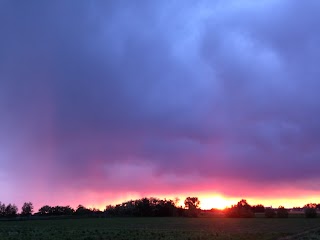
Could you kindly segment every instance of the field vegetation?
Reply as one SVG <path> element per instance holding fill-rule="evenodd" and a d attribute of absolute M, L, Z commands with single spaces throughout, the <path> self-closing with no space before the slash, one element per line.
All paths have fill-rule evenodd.
<path fill-rule="evenodd" d="M 186 239 L 203 240 L 212 239 L 221 240 L 225 239 L 234 240 L 241 239 L 245 240 L 298 239 L 320 239 L 320 218 L 317 218 L 318 204 L 307 204 L 303 208 L 287 209 L 283 207 L 275 208 L 266 208 L 262 205 L 251 206 L 246 200 L 242 199 L 238 203 L 223 210 L 203 210 L 199 209 L 200 201 L 195 197 L 189 197 L 184 201 L 185 207 L 177 206 L 176 201 L 153 198 L 145 198 L 128 201 L 114 206 L 108 205 L 104 211 L 96 209 L 89 209 L 81 205 L 74 209 L 69 206 L 43 206 L 34 214 L 32 202 L 23 203 L 20 214 L 14 204 L 6 205 L 0 202 L 0 240 L 90 240 L 125 239 L 129 240 L 138 239 L 144 240 L 170 239 L 179 240 Z"/>
<path fill-rule="evenodd" d="M 259 239 L 264 240 L 278 239 L 282 237 L 292 236 L 320 226 L 320 219 L 296 218 L 290 218 L 282 219 L 276 218 L 272 219 L 264 218 L 194 218 L 160 217 L 138 218 L 134 217 L 128 218 L 98 218 L 43 220 L 15 221 L 0 221 L 0 240 L 71 240 L 75 239 L 80 240 L 105 240 L 109 239 L 144 240 L 170 239 L 183 240 L 188 239 L 201 240 L 214 239 L 221 240 L 225 239 L 234 240 L 255 240 Z M 319 232 L 315 231 L 311 233 L 316 237 Z"/>

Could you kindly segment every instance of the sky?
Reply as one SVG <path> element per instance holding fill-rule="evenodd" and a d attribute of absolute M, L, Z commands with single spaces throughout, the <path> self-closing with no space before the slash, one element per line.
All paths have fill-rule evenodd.
<path fill-rule="evenodd" d="M 21 1 L 1 0 L 0 8 L 0 202 L 15 203 L 20 207 L 24 201 L 32 201 L 37 209 L 46 204 L 75 206 L 82 204 L 103 209 L 106 205 L 147 196 L 167 198 L 198 196 L 203 203 L 202 208 L 223 207 L 246 197 L 250 203 L 290 207 L 320 201 L 320 96 L 319 66 L 320 48 L 319 13 L 320 1 L 264 0 L 259 1 L 241 0 L 222 0 L 104 1 L 100 0 L 54 1 L 39 0 Z"/>

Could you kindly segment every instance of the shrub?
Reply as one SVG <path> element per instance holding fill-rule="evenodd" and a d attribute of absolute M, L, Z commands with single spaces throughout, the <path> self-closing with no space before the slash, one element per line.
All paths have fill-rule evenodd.
<path fill-rule="evenodd" d="M 255 217 L 255 214 L 250 210 L 244 209 L 230 208 L 226 210 L 225 211 L 225 215 L 226 217 L 237 218 L 250 218 Z"/>
<path fill-rule="evenodd" d="M 261 204 L 257 204 L 259 205 L 252 206 L 251 209 L 254 213 L 264 213 L 265 211 L 265 207 Z"/>
<path fill-rule="evenodd" d="M 282 206 L 280 206 L 277 211 L 277 217 L 280 218 L 288 218 L 288 210 L 286 209 Z"/>
<path fill-rule="evenodd" d="M 274 209 L 270 208 L 266 208 L 265 211 L 265 217 L 268 218 L 274 218 L 276 215 L 276 211 Z"/>
<path fill-rule="evenodd" d="M 315 218 L 317 217 L 317 213 L 316 208 L 311 208 L 309 207 L 304 209 L 306 219 L 307 218 Z"/>
<path fill-rule="evenodd" d="M 225 210 L 225 214 L 227 217 L 238 218 L 250 218 L 255 217 L 255 215 L 251 209 L 251 207 L 247 202 L 246 200 L 242 199 L 242 200 L 237 203 L 237 204 L 232 206 L 232 207 Z"/>

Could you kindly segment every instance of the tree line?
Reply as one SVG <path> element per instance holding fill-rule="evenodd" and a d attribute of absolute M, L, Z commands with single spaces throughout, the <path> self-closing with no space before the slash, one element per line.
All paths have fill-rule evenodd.
<path fill-rule="evenodd" d="M 25 202 L 22 207 L 19 214 L 16 204 L 10 204 L 6 205 L 0 202 L 0 218 L 14 218 L 19 216 L 24 217 L 36 216 L 40 217 L 59 216 L 73 216 L 96 217 L 197 217 L 201 214 L 200 203 L 199 199 L 196 197 L 187 197 L 184 202 L 184 207 L 178 205 L 179 199 L 172 200 L 153 198 L 142 198 L 140 199 L 127 201 L 120 204 L 106 206 L 105 210 L 103 211 L 93 208 L 87 208 L 82 205 L 80 205 L 75 209 L 69 206 L 52 206 L 46 205 L 42 207 L 35 214 L 32 202 Z M 255 217 L 257 213 L 264 214 L 265 217 L 270 218 L 278 217 L 279 218 L 287 218 L 289 215 L 289 210 L 281 206 L 276 209 L 264 207 L 264 206 L 260 204 L 251 206 L 244 198 L 236 204 L 221 211 L 225 217 L 240 218 L 248 218 Z M 303 208 L 305 217 L 312 218 L 317 217 L 317 209 L 320 209 L 320 204 L 310 203 L 312 204 L 306 204 Z"/>
<path fill-rule="evenodd" d="M 112 216 L 132 216 L 155 217 L 170 217 L 174 216 L 187 217 L 195 217 L 199 215 L 200 211 L 199 207 L 200 203 L 199 199 L 196 197 L 187 197 L 184 202 L 185 205 L 184 209 L 181 205 L 179 208 L 177 205 L 178 201 L 168 200 L 164 199 L 164 200 L 156 198 L 143 198 L 141 199 L 128 201 L 114 206 L 111 205 L 107 206 L 105 211 L 107 215 Z"/>
<path fill-rule="evenodd" d="M 18 216 L 18 209 L 16 205 L 15 204 L 11 204 L 5 205 L 5 204 L 0 202 L 0 217 L 5 217 L 9 218 Z M 31 202 L 27 202 L 23 204 L 20 215 L 23 216 L 28 216 L 32 215 L 33 209 L 33 205 Z"/>
<path fill-rule="evenodd" d="M 153 198 L 145 198 L 123 202 L 122 204 L 118 204 L 114 206 L 110 205 L 106 206 L 105 210 L 103 211 L 93 208 L 87 208 L 82 205 L 80 205 L 75 209 L 69 206 L 52 206 L 46 205 L 41 207 L 38 212 L 34 213 L 34 208 L 31 202 L 24 203 L 21 209 L 21 213 L 19 215 L 17 206 L 13 204 L 6 205 L 0 202 L 0 218 L 13 218 L 19 216 L 23 217 L 36 216 L 42 217 L 57 216 L 82 216 L 105 217 L 118 217 L 122 216 L 133 217 L 170 217 L 174 216 L 195 217 L 201 212 L 199 206 L 200 202 L 197 197 L 189 197 L 184 200 L 185 207 L 178 207 L 177 204 L 178 200 L 172 200 Z"/>
<path fill-rule="evenodd" d="M 225 216 L 229 217 L 233 217 L 248 218 L 255 217 L 257 212 L 258 213 L 262 213 L 267 218 L 276 218 L 274 217 L 283 218 L 288 218 L 289 216 L 289 210 L 285 208 L 282 206 L 280 206 L 276 209 L 267 207 L 267 208 L 260 204 L 253 206 L 249 205 L 247 201 L 245 199 L 241 199 L 237 204 L 233 205 L 229 208 L 224 209 Z M 310 204 L 306 204 L 303 208 L 304 213 L 305 217 L 309 218 L 313 218 L 317 217 L 317 209 L 320 209 L 320 204 L 316 204 L 312 203 Z"/>

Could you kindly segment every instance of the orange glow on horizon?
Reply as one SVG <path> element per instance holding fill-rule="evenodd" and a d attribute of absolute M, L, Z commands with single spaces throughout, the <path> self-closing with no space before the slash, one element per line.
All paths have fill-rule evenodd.
<path fill-rule="evenodd" d="M 152 194 L 149 196 L 142 196 L 138 194 L 128 194 L 118 198 L 112 200 L 107 202 L 103 201 L 99 203 L 84 205 L 89 208 L 95 208 L 99 209 L 103 211 L 107 205 L 113 205 L 120 204 L 127 201 L 139 199 L 145 197 L 155 196 L 156 198 L 163 199 L 169 199 L 174 200 L 178 197 L 180 199 L 176 205 L 184 207 L 184 201 L 186 197 L 198 197 L 200 201 L 200 208 L 204 210 L 217 209 L 224 209 L 233 205 L 240 201 L 242 199 L 246 199 L 249 204 L 253 206 L 254 205 L 261 204 L 267 207 L 272 207 L 276 208 L 280 206 L 283 206 L 287 208 L 298 207 L 302 207 L 306 204 L 311 203 L 320 203 L 320 196 L 315 196 L 295 197 L 271 198 L 273 197 L 265 198 L 251 198 L 243 196 L 232 197 L 224 196 L 218 193 L 201 193 L 197 194 L 193 193 L 187 194 L 178 194 L 175 196 L 163 196 L 165 195 L 156 196 L 156 194 Z"/>
<path fill-rule="evenodd" d="M 217 209 L 224 209 L 236 203 L 237 202 L 233 199 L 228 199 L 223 197 L 219 195 L 215 195 L 217 196 L 204 196 L 200 198 L 200 208 L 204 210 L 209 210 L 214 208 Z"/>

